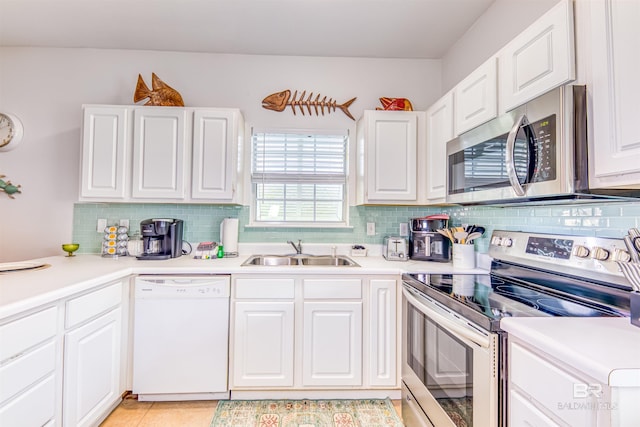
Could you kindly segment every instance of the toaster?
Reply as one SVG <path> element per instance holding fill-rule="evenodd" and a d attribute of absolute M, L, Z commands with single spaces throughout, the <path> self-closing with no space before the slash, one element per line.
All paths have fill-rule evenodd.
<path fill-rule="evenodd" d="M 399 261 L 407 261 L 409 257 L 408 256 L 408 244 L 407 239 L 403 237 L 398 237 L 388 236 L 384 238 L 383 247 L 383 254 L 384 258 L 388 260 Z"/>

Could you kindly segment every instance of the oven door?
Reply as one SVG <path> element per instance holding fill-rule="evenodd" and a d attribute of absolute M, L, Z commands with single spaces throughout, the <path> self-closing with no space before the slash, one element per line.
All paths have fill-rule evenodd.
<path fill-rule="evenodd" d="M 499 391 L 498 335 L 483 331 L 478 327 L 454 315 L 451 311 L 409 285 L 403 284 L 403 329 L 402 378 L 414 400 L 434 426 L 497 427 L 500 412 Z"/>

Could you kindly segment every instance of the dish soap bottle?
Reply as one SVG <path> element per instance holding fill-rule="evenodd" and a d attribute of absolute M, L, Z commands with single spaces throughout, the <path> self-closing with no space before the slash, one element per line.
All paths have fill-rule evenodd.
<path fill-rule="evenodd" d="M 218 247 L 217 258 L 223 258 L 224 256 L 224 250 L 223 245 L 219 245 Z"/>

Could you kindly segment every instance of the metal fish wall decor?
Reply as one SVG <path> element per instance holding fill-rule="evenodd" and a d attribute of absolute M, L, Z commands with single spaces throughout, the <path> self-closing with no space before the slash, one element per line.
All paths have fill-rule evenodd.
<path fill-rule="evenodd" d="M 382 105 L 382 108 L 378 107 L 377 106 L 376 110 L 403 111 L 414 111 L 411 103 L 408 99 L 404 98 L 393 98 L 383 97 L 379 99 Z"/>
<path fill-rule="evenodd" d="M 160 106 L 184 106 L 183 100 L 180 94 L 174 89 L 165 83 L 154 73 L 152 73 L 152 90 L 150 90 L 144 81 L 141 75 L 139 74 L 134 96 L 134 102 L 138 102 L 147 98 L 150 99 L 143 105 Z"/>
<path fill-rule="evenodd" d="M 263 99 L 262 104 L 263 108 L 279 112 L 284 111 L 287 106 L 291 107 L 295 116 L 297 106 L 302 114 L 305 115 L 305 107 L 310 116 L 314 110 L 316 116 L 320 113 L 324 115 L 326 107 L 328 115 L 337 108 L 344 112 L 347 116 L 353 120 L 355 119 L 347 108 L 356 100 L 356 96 L 342 104 L 337 104 L 337 102 L 331 98 L 328 101 L 326 95 L 320 100 L 320 94 L 316 95 L 314 100 L 312 91 L 305 100 L 306 91 L 302 92 L 298 98 L 297 93 L 297 89 L 291 97 L 291 90 L 286 90 L 272 94 Z"/>

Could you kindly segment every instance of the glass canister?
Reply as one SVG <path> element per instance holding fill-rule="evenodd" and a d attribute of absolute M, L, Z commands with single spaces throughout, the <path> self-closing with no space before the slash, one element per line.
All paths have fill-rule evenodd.
<path fill-rule="evenodd" d="M 131 237 L 129 238 L 128 243 L 127 250 L 129 256 L 140 256 L 143 252 L 143 241 L 142 237 L 140 233 L 136 233 Z"/>

